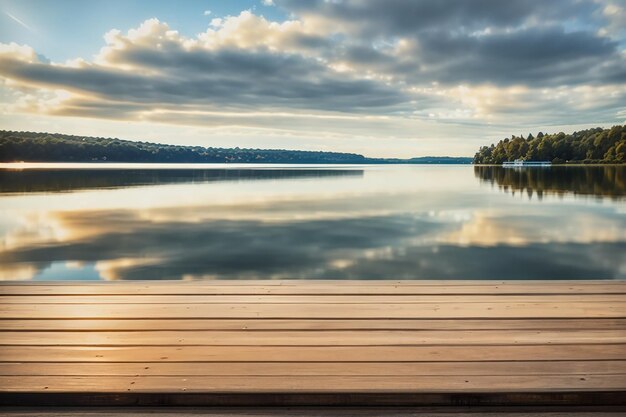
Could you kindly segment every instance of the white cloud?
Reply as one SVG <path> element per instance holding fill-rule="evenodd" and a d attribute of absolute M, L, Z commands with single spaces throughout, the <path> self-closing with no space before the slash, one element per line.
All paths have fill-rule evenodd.
<path fill-rule="evenodd" d="M 626 56 L 618 47 L 625 10 L 614 1 L 607 0 L 597 3 L 584 0 L 564 9 L 570 3 L 559 0 L 546 5 L 540 2 L 478 0 L 474 9 L 462 1 L 452 1 L 447 8 L 431 2 L 417 1 L 410 7 L 401 1 L 363 3 L 358 1 L 328 2 L 280 2 L 294 12 L 288 20 L 274 22 L 247 9 L 238 15 L 212 18 L 206 31 L 189 38 L 155 17 L 127 31 L 112 30 L 104 35 L 105 44 L 92 61 L 78 57 L 63 63 L 49 63 L 28 45 L 0 44 L 0 74 L 5 92 L 1 110 L 6 117 L 22 114 L 89 118 L 154 126 L 163 123 L 234 132 L 238 138 L 262 132 L 264 136 L 311 143 L 314 137 L 336 143 L 336 149 L 363 139 L 362 149 L 378 149 L 370 142 L 396 139 L 434 144 L 441 140 L 491 137 L 505 131 L 536 131 L 535 126 L 623 123 L 626 112 Z M 578 22 L 589 10 L 597 12 L 587 22 L 588 30 L 567 30 L 558 13 Z M 415 9 L 430 17 L 415 16 Z"/>
<path fill-rule="evenodd" d="M 626 6 L 621 2 L 608 0 L 602 10 L 602 14 L 608 23 L 606 27 L 601 28 L 600 34 L 608 36 L 623 37 L 626 31 Z"/>

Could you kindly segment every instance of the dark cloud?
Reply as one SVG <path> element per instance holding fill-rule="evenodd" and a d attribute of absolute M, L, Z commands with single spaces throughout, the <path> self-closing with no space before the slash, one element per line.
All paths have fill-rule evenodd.
<path fill-rule="evenodd" d="M 490 83 L 504 85 L 518 83 L 535 86 L 616 83 L 626 82 L 626 61 L 617 58 L 617 42 L 586 32 L 565 33 L 561 27 L 526 29 L 503 34 L 479 36 L 455 36 L 447 32 L 433 32 L 420 37 L 415 51 L 420 60 L 429 63 L 426 70 L 406 75 L 412 78 L 424 78 L 446 83 Z"/>
<path fill-rule="evenodd" d="M 153 49 L 137 47 L 126 49 L 116 56 L 116 62 L 139 67 L 138 71 L 128 71 L 94 65 L 78 68 L 32 63 L 5 57 L 0 60 L 0 75 L 29 84 L 33 84 L 50 88 L 59 88 L 90 95 L 115 102 L 146 105 L 149 109 L 156 105 L 203 105 L 205 110 L 230 108 L 267 109 L 307 109 L 333 111 L 360 111 L 365 109 L 395 107 L 409 101 L 409 97 L 400 91 L 384 84 L 369 80 L 355 78 L 329 70 L 319 62 L 299 55 L 229 49 L 210 51 L 199 49 L 190 51 L 178 50 L 159 51 Z M 82 107 L 87 113 L 99 110 Z"/>
<path fill-rule="evenodd" d="M 298 15 L 322 17 L 346 25 L 337 27 L 338 32 L 346 28 L 358 31 L 360 35 L 381 36 L 395 36 L 408 35 L 426 31 L 430 29 L 457 31 L 469 31 L 492 27 L 506 27 L 517 26 L 531 19 L 538 19 L 542 21 L 564 20 L 582 17 L 587 21 L 600 6 L 592 0 L 510 0 L 506 1 L 496 0 L 410 0 L 340 0 L 336 1 L 318 0 L 305 1 L 293 0 L 278 0 L 277 4 Z"/>
<path fill-rule="evenodd" d="M 598 19 L 602 4 L 588 0 L 571 1 L 499 0 L 387 1 L 369 1 L 351 0 L 327 2 L 323 0 L 304 2 L 287 0 L 280 3 L 289 10 L 294 10 L 304 18 L 311 17 L 322 18 L 334 23 L 335 30 L 348 33 L 347 39 L 360 39 L 361 44 L 336 49 L 337 57 L 355 63 L 361 69 L 377 70 L 414 84 L 427 84 L 435 81 L 448 84 L 465 83 L 473 84 L 488 83 L 501 85 L 524 84 L 537 87 L 584 84 L 614 84 L 626 82 L 626 63 L 620 52 L 618 40 L 596 35 L 603 21 Z M 372 43 L 362 43 L 363 38 L 393 43 L 400 36 L 414 45 L 399 54 L 373 48 Z"/>

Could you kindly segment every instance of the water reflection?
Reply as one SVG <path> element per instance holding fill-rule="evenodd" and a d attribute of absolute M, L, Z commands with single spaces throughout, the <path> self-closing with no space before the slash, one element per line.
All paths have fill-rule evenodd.
<path fill-rule="evenodd" d="M 626 170 L 624 166 L 557 166 L 546 168 L 533 167 L 529 168 L 504 168 L 500 166 L 474 166 L 475 176 L 482 181 L 497 185 L 504 191 L 513 193 L 517 192 L 526 193 L 530 199 L 535 193 L 540 200 L 546 194 L 564 195 L 568 194 L 594 196 L 607 196 L 619 198 L 626 196 Z"/>
<path fill-rule="evenodd" d="M 284 169 L 275 169 L 269 168 L 255 169 L 97 169 L 86 169 L 77 170 L 71 169 L 29 169 L 25 170 L 5 169 L 0 169 L 0 193 L 59 192 L 93 189 L 186 183 L 204 183 L 222 181 L 261 180 L 274 180 L 298 178 L 315 178 L 335 176 L 358 176 L 363 174 L 362 170 L 354 169 Z"/>
<path fill-rule="evenodd" d="M 164 279 L 589 279 L 626 278 L 626 206 L 620 186 L 598 178 L 624 178 L 624 167 L 608 167 L 622 172 L 566 173 L 566 179 L 557 180 L 547 173 L 525 174 L 520 190 L 559 190 L 561 197 L 541 200 L 513 199 L 503 189 L 480 186 L 491 177 L 498 186 L 517 175 L 491 169 L 487 175 L 481 167 L 420 167 L 361 167 L 350 173 L 293 176 L 275 175 L 267 182 L 266 172 L 208 172 L 205 178 L 230 178 L 238 181 L 167 182 L 181 173 L 163 173 L 164 184 L 156 182 L 151 187 L 86 190 L 79 192 L 6 194 L 0 197 L 0 279 L 97 279 L 120 280 Z M 65 179 L 82 173 L 68 170 Z M 577 198 L 581 195 L 594 195 L 599 199 Z M 35 182 L 30 189 L 42 190 Z"/>

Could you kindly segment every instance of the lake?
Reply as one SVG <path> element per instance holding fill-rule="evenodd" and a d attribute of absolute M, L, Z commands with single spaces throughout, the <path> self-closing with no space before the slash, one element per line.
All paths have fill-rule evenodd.
<path fill-rule="evenodd" d="M 495 166 L 439 165 L 248 165 L 8 164 L 0 165 L 0 280 L 140 280 L 253 279 L 626 279 L 626 166 L 585 166 L 507 169 Z"/>

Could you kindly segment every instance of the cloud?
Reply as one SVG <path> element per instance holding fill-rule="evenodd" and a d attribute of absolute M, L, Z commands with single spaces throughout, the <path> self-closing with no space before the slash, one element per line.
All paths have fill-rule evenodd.
<path fill-rule="evenodd" d="M 396 36 L 420 33 L 434 28 L 456 31 L 473 31 L 493 27 L 513 27 L 538 21 L 559 22 L 569 19 L 587 18 L 599 7 L 593 0 L 553 0 L 549 2 L 538 0 L 511 0 L 504 2 L 497 0 L 474 0 L 470 2 L 463 0 L 450 0 L 435 2 L 428 0 L 414 0 L 409 2 L 402 0 L 341 0 L 337 1 L 315 0 L 304 2 L 296 0 L 278 0 L 277 4 L 306 19 L 314 19 L 343 24 L 337 30 L 357 31 L 363 36 Z"/>
<path fill-rule="evenodd" d="M 71 91 L 76 97 L 69 104 L 74 106 L 87 102 L 86 98 L 104 100 L 103 107 L 84 106 L 81 111 L 98 115 L 98 111 L 121 105 L 120 112 L 134 108 L 138 111 L 181 106 L 200 109 L 295 109 L 329 111 L 360 111 L 371 108 L 393 109 L 409 100 L 407 95 L 381 83 L 366 79 L 339 74 L 312 58 L 294 52 L 298 49 L 311 47 L 315 38 L 294 30 L 288 22 L 278 26 L 244 11 L 240 16 L 226 19 L 217 30 L 209 30 L 196 39 L 185 39 L 159 20 L 151 19 L 124 35 L 117 31 L 106 34 L 107 43 L 93 63 L 81 62 L 68 65 L 43 63 L 39 61 L 31 48 L 14 45 L 4 46 L 0 51 L 0 74 L 11 81 L 28 86 Z M 292 32 L 299 36 L 286 36 Z"/>
<path fill-rule="evenodd" d="M 599 31 L 604 22 L 589 18 L 595 13 L 616 21 L 621 19 L 622 9 L 614 5 L 607 5 L 600 14 L 601 4 L 591 1 L 554 1 L 548 2 L 515 0 L 505 2 L 489 0 L 468 1 L 456 0 L 442 2 L 422 1 L 369 1 L 351 0 L 332 2 L 322 1 L 300 2 L 287 0 L 280 2 L 283 6 L 300 14 L 305 22 L 310 21 L 324 31 L 345 33 L 348 39 L 359 39 L 362 43 L 341 49 L 337 59 L 357 64 L 362 71 L 368 68 L 413 84 L 425 84 L 436 82 L 449 84 L 468 83 L 472 84 L 487 83 L 502 85 L 526 85 L 537 87 L 583 84 L 620 84 L 626 80 L 626 64 L 617 39 L 607 36 L 608 31 Z M 597 26 L 595 32 L 582 24 Z M 371 40 L 363 44 L 363 38 Z"/>
<path fill-rule="evenodd" d="M 606 21 L 606 25 L 600 29 L 600 34 L 617 37 L 623 37 L 626 33 L 626 6 L 622 3 L 621 5 L 618 1 L 608 0 L 603 1 L 602 15 Z"/>
<path fill-rule="evenodd" d="M 262 129 L 279 134 L 310 136 L 313 128 L 326 136 L 340 139 L 384 137 L 432 140 L 449 138 L 451 130 L 441 125 L 453 125 L 455 137 L 474 137 L 480 126 L 496 135 L 505 128 L 600 124 L 607 125 L 623 123 L 626 110 L 626 55 L 624 35 L 624 7 L 614 0 L 519 0 L 375 1 L 276 0 L 276 4 L 290 15 L 286 21 L 271 21 L 251 11 L 212 19 L 205 32 L 187 38 L 159 19 L 150 19 L 125 32 L 113 30 L 105 34 L 105 46 L 90 60 L 78 58 L 62 63 L 49 62 L 28 45 L 0 44 L 0 77 L 13 98 L 3 106 L 3 111 L 148 123 L 161 123 L 218 128 Z"/>
<path fill-rule="evenodd" d="M 623 84 L 626 80 L 626 64 L 617 52 L 617 42 L 586 32 L 565 32 L 562 28 L 551 27 L 516 30 L 504 33 L 475 36 L 457 36 L 442 32 L 430 33 L 419 38 L 419 42 L 414 44 L 412 50 L 415 54 L 428 63 L 423 69 L 404 75 L 418 82 L 425 79 L 447 84 L 467 83 L 472 84 L 489 83 L 499 85 L 527 85 L 535 87 L 551 87 L 565 85 L 574 85 Z"/>

